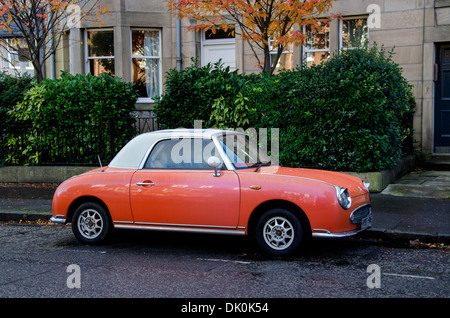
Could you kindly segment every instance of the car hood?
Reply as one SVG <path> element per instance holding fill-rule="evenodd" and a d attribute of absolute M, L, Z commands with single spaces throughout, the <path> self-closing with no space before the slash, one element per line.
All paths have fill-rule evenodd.
<path fill-rule="evenodd" d="M 275 166 L 270 166 L 268 167 L 262 167 L 254 174 L 260 174 L 277 176 L 294 177 L 307 179 L 330 184 L 330 185 L 343 187 L 348 189 L 349 193 L 353 196 L 361 195 L 368 192 L 363 185 L 362 180 L 356 177 L 343 173 L 323 170 L 313 169 L 295 168 Z"/>

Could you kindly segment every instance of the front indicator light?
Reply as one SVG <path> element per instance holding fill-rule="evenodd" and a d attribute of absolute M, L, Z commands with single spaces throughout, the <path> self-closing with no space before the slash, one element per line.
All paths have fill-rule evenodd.
<path fill-rule="evenodd" d="M 365 182 L 367 181 L 362 180 L 364 186 L 369 193 L 370 191 L 369 192 L 370 182 Z"/>

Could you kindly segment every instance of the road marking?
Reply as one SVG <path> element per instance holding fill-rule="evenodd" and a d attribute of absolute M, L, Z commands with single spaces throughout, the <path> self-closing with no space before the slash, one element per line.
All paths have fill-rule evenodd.
<path fill-rule="evenodd" d="M 397 274 L 393 273 L 383 273 L 384 275 L 395 276 L 405 277 L 414 278 L 426 279 L 433 280 L 436 278 L 432 277 L 421 276 L 411 275 Z"/>
<path fill-rule="evenodd" d="M 201 258 L 197 258 L 197 260 L 207 261 L 220 262 L 227 262 L 243 264 L 251 264 L 251 262 L 240 261 L 236 261 L 223 259 L 211 259 Z"/>

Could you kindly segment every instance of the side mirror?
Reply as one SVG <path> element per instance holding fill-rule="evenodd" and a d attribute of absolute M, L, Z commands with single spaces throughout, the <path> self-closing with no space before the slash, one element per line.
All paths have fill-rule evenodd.
<path fill-rule="evenodd" d="M 219 167 L 221 166 L 221 162 L 219 158 L 215 156 L 211 156 L 213 157 L 208 158 L 207 163 L 209 167 L 214 168 L 214 170 L 215 170 L 213 175 L 216 177 L 220 176 L 220 174 L 218 171 Z"/>

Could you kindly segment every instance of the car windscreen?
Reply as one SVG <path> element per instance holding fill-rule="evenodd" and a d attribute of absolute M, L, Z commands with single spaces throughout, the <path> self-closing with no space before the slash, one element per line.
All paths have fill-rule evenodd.
<path fill-rule="evenodd" d="M 255 141 L 247 135 L 241 134 L 225 134 L 218 137 L 218 138 L 222 145 L 223 150 L 232 163 L 236 169 L 240 169 L 261 166 L 259 165 L 266 164 L 270 164 L 271 160 L 269 156 L 261 149 Z"/>

